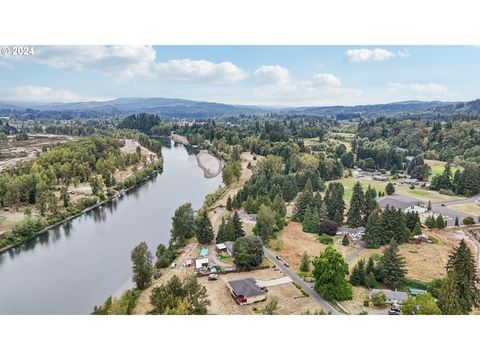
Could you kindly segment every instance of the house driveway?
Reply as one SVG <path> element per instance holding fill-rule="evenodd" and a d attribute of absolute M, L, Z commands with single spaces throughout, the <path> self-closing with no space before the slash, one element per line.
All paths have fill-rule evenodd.
<path fill-rule="evenodd" d="M 255 280 L 258 286 L 263 288 L 264 287 L 269 287 L 273 286 L 286 284 L 292 282 L 292 279 L 287 276 L 281 278 L 269 280 Z"/>

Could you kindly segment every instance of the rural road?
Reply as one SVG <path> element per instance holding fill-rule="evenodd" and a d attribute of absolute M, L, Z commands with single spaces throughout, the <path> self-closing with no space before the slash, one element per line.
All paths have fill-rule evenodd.
<path fill-rule="evenodd" d="M 297 275 L 289 268 L 284 265 L 283 261 L 278 260 L 274 254 L 268 249 L 264 246 L 264 253 L 266 257 L 270 260 L 279 268 L 289 277 L 297 284 L 308 294 L 320 304 L 322 308 L 333 315 L 340 315 L 341 313 L 337 311 L 334 307 L 313 290 L 311 286 Z"/>

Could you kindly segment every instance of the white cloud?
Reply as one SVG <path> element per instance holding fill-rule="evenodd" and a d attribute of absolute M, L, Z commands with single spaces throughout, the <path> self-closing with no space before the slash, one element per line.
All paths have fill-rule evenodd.
<path fill-rule="evenodd" d="M 229 83 L 244 80 L 247 75 L 245 71 L 230 62 L 225 62 L 215 63 L 204 60 L 178 59 L 155 64 L 153 66 L 155 73 L 162 77 L 169 78 L 175 80 L 196 82 Z"/>
<path fill-rule="evenodd" d="M 256 78 L 257 84 L 261 85 L 284 84 L 290 82 L 290 75 L 288 69 L 277 65 L 265 65 L 258 68 L 253 72 Z"/>
<path fill-rule="evenodd" d="M 55 69 L 98 72 L 109 77 L 123 79 L 129 79 L 139 76 L 150 76 L 151 64 L 155 61 L 156 53 L 152 46 L 40 46 L 34 48 L 35 54 L 31 57 L 24 57 L 23 59 L 47 65 Z"/>
<path fill-rule="evenodd" d="M 346 51 L 346 55 L 347 59 L 353 62 L 381 61 L 388 60 L 395 57 L 395 53 L 385 49 L 377 48 L 372 50 L 363 48 L 361 49 L 351 49 Z"/>
<path fill-rule="evenodd" d="M 268 65 L 256 69 L 254 73 L 257 81 L 257 85 L 254 90 L 255 100 L 258 104 L 286 106 L 305 105 L 322 105 L 344 103 L 348 103 L 362 95 L 362 91 L 357 89 L 351 89 L 342 87 L 341 80 L 335 75 L 328 73 L 320 73 L 313 76 L 311 80 L 298 80 L 292 77 L 285 67 Z"/>
<path fill-rule="evenodd" d="M 81 100 L 81 97 L 76 93 L 66 90 L 57 90 L 47 87 L 28 85 L 24 86 L 19 86 L 12 89 L 0 89 L 0 98 L 4 100 L 12 100 L 30 102 L 72 102 Z"/>
<path fill-rule="evenodd" d="M 437 95 L 444 94 L 448 92 L 448 88 L 443 85 L 435 83 L 427 83 L 423 84 L 417 83 L 413 83 L 407 84 L 395 82 L 392 82 L 387 84 L 388 89 L 391 91 L 397 92 L 401 91 L 406 92 L 411 92 L 419 94 L 424 94 Z"/>
<path fill-rule="evenodd" d="M 162 77 L 180 81 L 205 82 L 217 83 L 222 82 L 228 83 L 243 80 L 248 74 L 231 62 L 214 63 L 206 60 L 174 59 L 164 62 L 156 62 L 156 50 L 151 46 L 36 46 L 34 50 L 34 55 L 29 57 L 10 57 L 12 62 L 25 62 L 29 61 L 46 65 L 54 69 L 80 71 L 87 71 L 96 72 L 108 77 L 119 80 L 128 80 L 140 77 Z"/>
<path fill-rule="evenodd" d="M 397 56 L 401 58 L 406 58 L 410 57 L 410 53 L 409 53 L 408 49 L 405 49 L 397 51 Z"/>

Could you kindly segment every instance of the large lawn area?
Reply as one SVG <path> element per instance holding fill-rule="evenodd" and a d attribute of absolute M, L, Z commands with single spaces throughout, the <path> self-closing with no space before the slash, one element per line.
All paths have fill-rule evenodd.
<path fill-rule="evenodd" d="M 350 178 L 343 178 L 339 180 L 335 180 L 334 182 L 341 182 L 344 187 L 345 192 L 344 193 L 344 201 L 349 202 L 352 196 L 353 192 L 353 188 L 356 182 L 360 182 L 364 191 L 366 190 L 369 185 L 377 191 L 377 193 L 380 191 L 384 192 L 386 186 L 388 182 L 384 182 L 372 180 L 367 180 L 367 179 L 348 177 Z"/>
<path fill-rule="evenodd" d="M 437 160 L 425 160 L 425 163 L 429 165 L 430 166 L 432 170 L 432 175 L 431 173 L 430 180 L 434 176 L 443 173 L 446 162 Z M 459 166 L 454 166 L 452 163 L 451 168 L 453 173 L 458 169 L 463 170 L 463 168 Z"/>
<path fill-rule="evenodd" d="M 448 207 L 461 212 L 471 215 L 475 217 L 480 217 L 480 203 L 476 202 L 470 202 L 470 203 L 451 205 L 448 206 Z"/>

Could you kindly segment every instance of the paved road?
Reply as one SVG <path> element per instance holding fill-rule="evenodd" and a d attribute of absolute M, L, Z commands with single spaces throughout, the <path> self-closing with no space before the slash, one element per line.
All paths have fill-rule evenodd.
<path fill-rule="evenodd" d="M 285 266 L 283 262 L 277 259 L 273 253 L 268 249 L 264 247 L 264 254 L 279 268 L 297 284 L 308 294 L 322 306 L 322 308 L 333 315 L 342 315 L 334 307 L 313 290 L 311 286 L 297 275 L 289 268 Z"/>

